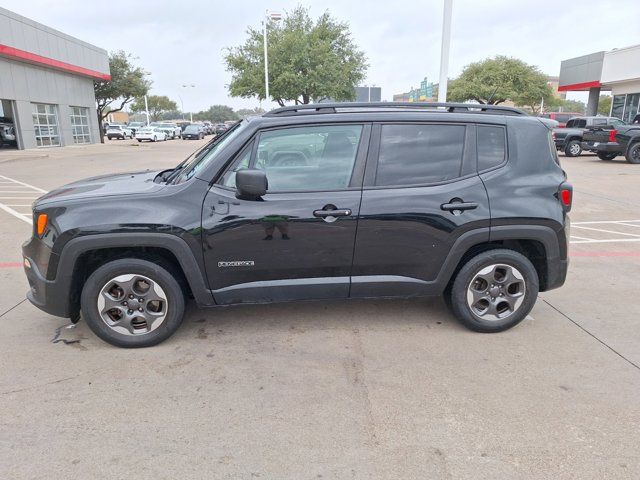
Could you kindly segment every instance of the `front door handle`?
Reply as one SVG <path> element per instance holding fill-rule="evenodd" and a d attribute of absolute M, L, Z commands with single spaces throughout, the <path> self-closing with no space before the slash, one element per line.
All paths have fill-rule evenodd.
<path fill-rule="evenodd" d="M 472 202 L 465 202 L 460 199 L 453 199 L 448 203 L 442 204 L 440 208 L 445 211 L 453 212 L 458 211 L 470 210 L 478 208 L 478 203 Z"/>
<path fill-rule="evenodd" d="M 323 210 L 315 210 L 313 213 L 314 216 L 319 218 L 334 217 L 350 216 L 353 212 L 349 209 L 337 209 L 327 210 L 321 209 Z"/>

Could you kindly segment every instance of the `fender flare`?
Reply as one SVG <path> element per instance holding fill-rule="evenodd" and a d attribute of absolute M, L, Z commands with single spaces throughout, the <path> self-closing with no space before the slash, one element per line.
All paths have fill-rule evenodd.
<path fill-rule="evenodd" d="M 66 244 L 61 252 L 57 270 L 56 283 L 59 283 L 60 291 L 69 295 L 74 271 L 78 259 L 82 254 L 92 250 L 125 247 L 153 247 L 165 249 L 175 256 L 183 272 L 197 303 L 204 306 L 215 305 L 212 294 L 208 288 L 203 272 L 187 243 L 181 238 L 171 234 L 161 233 L 118 233 L 114 234 L 100 234 L 90 235 L 74 238 Z"/>

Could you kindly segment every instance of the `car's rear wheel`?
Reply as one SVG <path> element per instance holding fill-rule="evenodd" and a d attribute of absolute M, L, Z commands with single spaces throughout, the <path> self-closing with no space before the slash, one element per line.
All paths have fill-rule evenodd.
<path fill-rule="evenodd" d="M 625 155 L 626 160 L 630 163 L 635 164 L 640 164 L 640 142 L 636 142 L 629 147 Z"/>
<path fill-rule="evenodd" d="M 599 158 L 606 161 L 613 160 L 617 155 L 617 153 L 613 152 L 599 152 L 600 153 L 597 153 L 598 158 Z"/>
<path fill-rule="evenodd" d="M 448 292 L 450 297 L 449 305 L 454 315 L 468 328 L 475 331 L 489 333 L 504 331 L 520 323 L 529 313 L 535 303 L 539 288 L 539 281 L 537 273 L 531 262 L 520 253 L 505 249 L 496 249 L 481 253 L 468 260 L 461 268 Z"/>
<path fill-rule="evenodd" d="M 86 281 L 81 294 L 81 305 L 83 317 L 93 332 L 102 339 L 113 345 L 121 347 L 142 347 L 151 346 L 161 342 L 173 334 L 182 322 L 185 305 L 185 296 L 179 284 L 169 270 L 149 261 L 132 258 L 115 260 L 103 265 L 94 271 Z"/>
<path fill-rule="evenodd" d="M 574 157 L 579 156 L 582 152 L 582 150 L 581 145 L 579 140 L 570 140 L 566 145 L 564 151 L 565 155 L 569 157 Z"/>

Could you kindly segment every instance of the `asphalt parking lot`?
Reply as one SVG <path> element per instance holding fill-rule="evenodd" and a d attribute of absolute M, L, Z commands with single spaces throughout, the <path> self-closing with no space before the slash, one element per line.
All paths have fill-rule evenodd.
<path fill-rule="evenodd" d="M 28 286 L 22 270 L 20 244 L 30 235 L 29 203 L 42 192 L 80 178 L 108 173 L 173 166 L 205 141 L 174 141 L 141 145 L 130 140 L 83 147 L 0 153 L 0 285 L 0 477 L 10 479 L 92 478 L 367 479 L 377 478 L 528 479 L 640 479 L 640 303 L 637 296 L 640 260 L 640 167 L 620 159 L 606 163 L 591 155 L 560 160 L 575 187 L 570 272 L 564 288 L 542 294 L 530 316 L 513 330 L 488 336 L 467 331 L 452 318 L 439 299 L 318 302 L 202 310 L 191 307 L 179 332 L 160 346 L 138 350 L 117 349 L 97 339 L 83 322 L 69 329 L 65 320 L 49 316 L 23 300 Z"/>

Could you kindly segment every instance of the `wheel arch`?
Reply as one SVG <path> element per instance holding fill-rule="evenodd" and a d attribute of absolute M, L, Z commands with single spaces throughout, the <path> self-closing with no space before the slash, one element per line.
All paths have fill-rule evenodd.
<path fill-rule="evenodd" d="M 109 261 L 125 258 L 137 258 L 153 261 L 172 272 L 187 294 L 191 294 L 200 305 L 213 305 L 214 301 L 210 292 L 201 269 L 185 241 L 174 235 L 166 234 L 101 234 L 77 238 L 68 242 L 61 254 L 57 278 L 60 283 L 61 294 L 69 295 L 69 311 L 72 317 L 78 313 L 80 294 L 85 281 L 92 271 Z"/>

